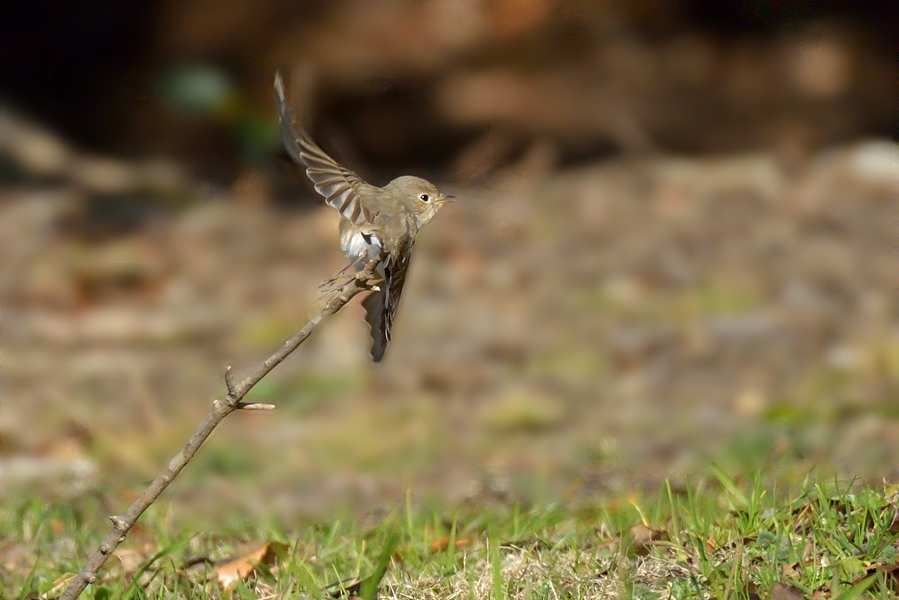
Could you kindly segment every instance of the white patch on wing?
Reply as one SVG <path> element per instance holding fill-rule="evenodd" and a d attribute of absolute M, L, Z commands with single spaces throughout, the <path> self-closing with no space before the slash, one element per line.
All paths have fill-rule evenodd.
<path fill-rule="evenodd" d="M 378 256 L 381 251 L 381 246 L 380 241 L 375 234 L 366 234 L 361 232 L 357 232 L 349 236 L 345 236 L 341 241 L 341 247 L 346 257 L 352 261 L 362 258 L 370 260 Z"/>

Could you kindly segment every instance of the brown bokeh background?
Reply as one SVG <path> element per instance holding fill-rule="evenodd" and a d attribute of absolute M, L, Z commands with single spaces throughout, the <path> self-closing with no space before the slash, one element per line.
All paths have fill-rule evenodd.
<path fill-rule="evenodd" d="M 4 8 L 0 20 L 0 220 L 4 358 L 0 433 L 1 489 L 60 495 L 98 493 L 116 503 L 157 473 L 221 391 L 225 365 L 247 371 L 313 314 L 317 283 L 341 267 L 335 219 L 279 148 L 271 87 L 274 70 L 313 65 L 316 86 L 295 105 L 327 150 L 375 184 L 405 171 L 426 176 L 460 199 L 422 233 L 388 358 L 375 370 L 366 363 L 367 335 L 355 305 L 331 320 L 255 393 L 281 407 L 275 414 L 236 414 L 221 428 L 170 493 L 173 508 L 200 507 L 196 517 L 213 521 L 274 512 L 286 520 L 397 500 L 410 486 L 454 504 L 472 496 L 500 501 L 595 497 L 657 487 L 716 462 L 735 475 L 761 466 L 773 478 L 800 479 L 810 471 L 896 480 L 899 454 L 899 332 L 895 315 L 895 204 L 899 166 L 894 15 L 880 12 L 876 3 L 528 0 L 113 3 L 97 0 L 76 5 L 38 1 Z"/>

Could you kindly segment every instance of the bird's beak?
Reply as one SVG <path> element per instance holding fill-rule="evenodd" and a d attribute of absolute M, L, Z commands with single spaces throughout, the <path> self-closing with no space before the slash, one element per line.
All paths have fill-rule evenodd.
<path fill-rule="evenodd" d="M 450 203 L 455 202 L 455 196 L 451 195 L 445 195 L 441 194 L 440 199 L 442 203 Z"/>

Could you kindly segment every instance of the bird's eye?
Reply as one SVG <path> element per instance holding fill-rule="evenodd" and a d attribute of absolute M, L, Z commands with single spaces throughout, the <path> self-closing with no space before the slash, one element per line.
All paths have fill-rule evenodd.
<path fill-rule="evenodd" d="M 429 202 L 430 198 L 429 195 L 425 194 L 421 194 L 419 197 L 420 200 L 424 202 Z"/>

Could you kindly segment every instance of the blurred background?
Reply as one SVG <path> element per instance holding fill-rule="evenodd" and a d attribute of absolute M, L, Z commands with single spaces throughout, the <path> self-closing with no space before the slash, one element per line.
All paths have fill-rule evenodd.
<path fill-rule="evenodd" d="M 174 515 L 202 527 L 273 516 L 285 525 L 401 502 L 407 489 L 451 506 L 463 502 L 592 501 L 658 489 L 668 477 L 675 488 L 713 462 L 736 476 L 761 467 L 772 480 L 799 481 L 808 474 L 899 480 L 899 323 L 896 318 L 895 204 L 899 183 L 896 27 L 899 5 L 865 2 L 630 0 L 438 0 L 59 2 L 36 0 L 0 7 L 0 300 L 3 311 L 0 491 L 63 498 L 96 495 L 112 515 L 173 457 L 222 389 L 224 368 L 245 374 L 316 312 L 317 284 L 343 266 L 336 235 L 337 220 L 280 148 L 271 86 L 275 70 L 314 64 L 317 84 L 295 107 L 325 150 L 379 186 L 403 172 L 425 176 L 459 199 L 422 232 L 388 357 L 377 369 L 367 364 L 368 337 L 357 302 L 323 325 L 306 345 L 255 390 L 252 398 L 277 403 L 278 412 L 231 415 L 167 494 Z"/>

